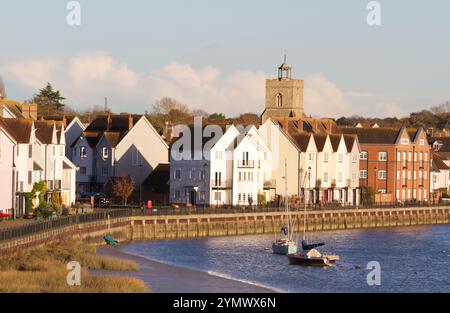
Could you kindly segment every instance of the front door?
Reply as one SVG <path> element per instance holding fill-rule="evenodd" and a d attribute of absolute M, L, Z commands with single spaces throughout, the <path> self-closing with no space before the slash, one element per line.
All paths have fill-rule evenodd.
<path fill-rule="evenodd" d="M 192 191 L 190 191 L 189 201 L 191 205 L 195 205 L 196 203 L 196 193 L 193 189 Z"/>

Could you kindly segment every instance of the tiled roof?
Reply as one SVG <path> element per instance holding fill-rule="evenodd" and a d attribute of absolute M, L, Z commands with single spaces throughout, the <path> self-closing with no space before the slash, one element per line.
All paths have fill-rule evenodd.
<path fill-rule="evenodd" d="M 292 137 L 292 138 L 300 150 L 301 152 L 305 152 L 307 149 L 309 142 L 311 138 L 311 134 L 307 133 L 298 133 L 290 136 Z"/>
<path fill-rule="evenodd" d="M 450 170 L 450 167 L 447 165 L 445 163 L 441 157 L 438 153 L 432 153 L 432 157 L 433 167 L 437 168 L 439 170 Z"/>
<path fill-rule="evenodd" d="M 35 121 L 36 135 L 37 139 L 41 142 L 45 144 L 52 144 L 53 134 L 54 122 L 52 121 L 41 121 L 37 120 L 39 121 Z"/>
<path fill-rule="evenodd" d="M 316 145 L 317 148 L 319 152 L 323 151 L 324 147 L 327 137 L 327 135 L 323 134 L 314 134 L 314 138 Z"/>
<path fill-rule="evenodd" d="M 112 148 L 115 148 L 126 133 L 122 132 L 105 132 L 104 134 L 105 138 L 108 142 Z"/>
<path fill-rule="evenodd" d="M 3 106 L 7 108 L 10 112 L 14 114 L 15 117 L 19 118 L 23 118 L 23 117 L 20 106 L 22 104 L 18 101 L 10 100 L 8 100 L 2 99 L 4 100 L 0 100 L 0 112 Z"/>
<path fill-rule="evenodd" d="M 18 143 L 29 143 L 30 141 L 32 131 L 33 127 L 33 119 L 15 118 L 4 118 L 0 117 L 0 126 L 4 128 L 14 139 Z"/>
<path fill-rule="evenodd" d="M 344 135 L 343 135 L 346 146 L 348 152 L 351 152 L 355 141 L 357 137 L 356 135 L 352 135 L 346 134 Z"/>
<path fill-rule="evenodd" d="M 361 144 L 395 144 L 399 134 L 401 128 L 372 128 L 368 129 L 362 128 L 342 128 L 340 129 L 343 134 L 353 134 L 357 135 L 358 139 Z"/>
<path fill-rule="evenodd" d="M 332 147 L 334 152 L 336 152 L 338 150 L 341 138 L 342 138 L 342 135 L 332 134 L 329 135 Z"/>

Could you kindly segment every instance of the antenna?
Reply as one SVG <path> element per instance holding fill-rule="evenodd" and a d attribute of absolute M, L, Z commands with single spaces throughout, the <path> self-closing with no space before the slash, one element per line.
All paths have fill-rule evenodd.
<path fill-rule="evenodd" d="M 107 97 L 104 97 L 104 111 L 107 111 L 107 107 L 108 103 L 107 102 Z"/>
<path fill-rule="evenodd" d="M 284 52 L 284 63 L 286 63 L 287 58 L 286 54 L 287 56 L 287 49 L 285 49 Z"/>

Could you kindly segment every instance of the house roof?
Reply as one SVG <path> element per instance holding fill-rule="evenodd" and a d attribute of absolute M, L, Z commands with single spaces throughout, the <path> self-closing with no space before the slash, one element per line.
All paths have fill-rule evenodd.
<path fill-rule="evenodd" d="M 314 134 L 314 138 L 316 145 L 317 149 L 319 152 L 323 151 L 324 147 L 326 142 L 327 136 L 326 134 Z"/>
<path fill-rule="evenodd" d="M 343 134 L 352 134 L 357 135 L 359 142 L 363 144 L 395 144 L 400 133 L 401 128 L 368 128 L 370 129 L 362 128 L 344 128 L 346 127 L 340 129 Z"/>
<path fill-rule="evenodd" d="M 112 147 L 116 147 L 129 131 L 130 131 L 129 126 L 130 116 L 132 121 L 132 127 L 141 119 L 142 115 L 135 115 L 121 114 L 119 115 L 104 115 L 96 117 L 86 128 L 82 134 L 78 139 L 73 142 L 71 146 L 75 146 L 79 139 L 84 136 L 91 147 L 95 147 L 98 143 L 104 134 L 106 139 Z"/>
<path fill-rule="evenodd" d="M 342 136 L 343 135 L 331 134 L 329 135 L 332 147 L 334 152 L 336 152 L 338 150 L 339 146 Z"/>
<path fill-rule="evenodd" d="M 170 164 L 166 163 L 159 163 L 156 167 L 143 182 L 143 186 L 149 187 L 152 192 L 161 193 L 166 193 L 169 191 L 170 169 Z"/>
<path fill-rule="evenodd" d="M 36 121 L 35 120 L 36 135 L 37 139 L 41 142 L 45 144 L 52 144 L 53 134 L 54 127 L 55 125 L 54 121 L 45 121 L 40 120 Z"/>
<path fill-rule="evenodd" d="M 33 129 L 33 119 L 17 118 L 4 118 L 0 117 L 0 124 L 11 137 L 18 143 L 30 143 L 31 134 Z"/>
<path fill-rule="evenodd" d="M 357 137 L 356 135 L 352 135 L 347 134 L 343 135 L 346 146 L 348 152 L 351 152 L 355 141 L 356 141 Z"/>
<path fill-rule="evenodd" d="M 437 153 L 432 153 L 432 159 L 433 167 L 434 167 L 439 170 L 450 170 L 450 167 L 444 162 L 442 157 Z"/>
<path fill-rule="evenodd" d="M 21 106 L 20 108 L 21 103 L 18 101 L 13 100 L 9 100 L 3 99 L 4 100 L 0 100 L 0 112 L 3 106 L 9 110 L 16 118 L 21 118 L 25 117 L 22 115 Z"/>
<path fill-rule="evenodd" d="M 300 151 L 305 152 L 311 139 L 311 134 L 307 133 L 298 133 L 290 136 L 292 137 L 292 138 L 300 150 Z"/>
<path fill-rule="evenodd" d="M 441 141 L 439 142 L 443 144 L 442 145 L 439 150 L 439 152 L 450 152 L 450 137 L 444 137 L 440 138 L 432 137 L 430 138 L 429 139 L 429 143 L 432 144 L 436 141 Z"/>

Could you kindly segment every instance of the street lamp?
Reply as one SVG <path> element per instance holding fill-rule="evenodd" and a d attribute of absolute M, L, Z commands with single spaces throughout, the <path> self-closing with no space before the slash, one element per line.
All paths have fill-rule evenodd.
<path fill-rule="evenodd" d="M 204 209 L 206 206 L 206 193 L 207 183 L 206 179 L 207 175 L 206 174 L 208 164 L 205 162 L 203 165 L 204 170 L 203 171 L 203 177 L 202 177 L 204 184 L 204 196 L 203 200 L 204 204 Z"/>
<path fill-rule="evenodd" d="M 308 193 L 309 191 L 308 201 L 310 205 L 311 203 L 311 166 L 309 166 L 308 169 L 308 174 L 309 186 L 309 190 Z"/>

